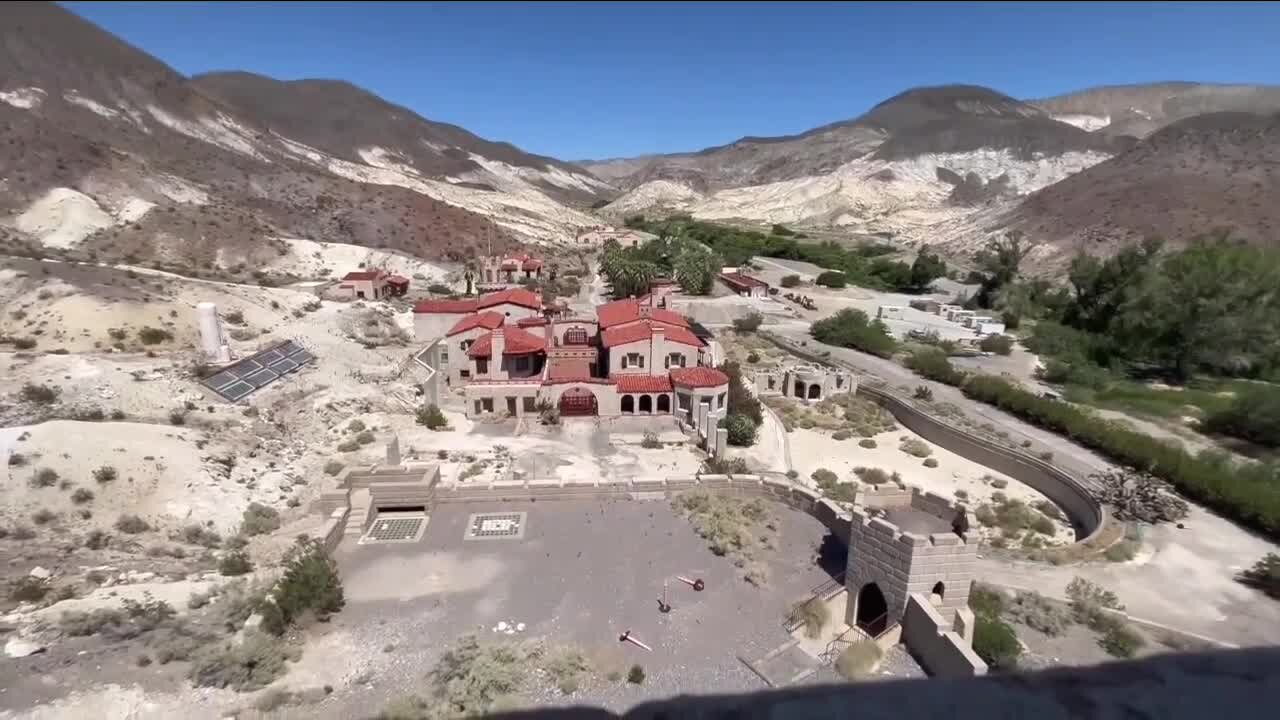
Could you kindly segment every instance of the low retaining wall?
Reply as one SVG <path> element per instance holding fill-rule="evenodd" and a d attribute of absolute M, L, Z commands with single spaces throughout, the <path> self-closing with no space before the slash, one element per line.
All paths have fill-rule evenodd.
<path fill-rule="evenodd" d="M 345 506 L 332 511 L 322 526 L 318 534 L 326 550 L 331 553 L 336 549 L 344 534 L 350 509 Z"/>
<path fill-rule="evenodd" d="M 1062 509 L 1075 530 L 1077 543 L 1086 543 L 1097 537 L 1106 524 L 1107 516 L 1104 507 L 1076 478 L 1059 468 L 1030 455 L 987 440 L 921 411 L 892 393 L 858 382 L 857 394 L 873 399 L 891 414 L 904 426 L 929 441 L 949 451 L 1011 477 L 1042 493 Z M 762 333 L 764 337 L 780 347 L 800 357 L 822 364 L 853 369 L 833 358 L 825 358 L 769 333 Z"/>
<path fill-rule="evenodd" d="M 988 666 L 974 651 L 968 642 L 948 626 L 942 617 L 923 595 L 913 592 L 909 597 L 902 620 L 902 638 L 907 648 L 932 677 L 970 677 L 986 674 Z"/>
<path fill-rule="evenodd" d="M 697 488 L 722 495 L 763 498 L 779 502 L 812 516 L 844 543 L 849 543 L 851 514 L 834 503 L 821 497 L 817 492 L 782 481 L 765 478 L 755 475 L 703 475 L 695 477 L 680 477 L 611 482 L 583 483 L 535 484 L 524 482 L 501 481 L 483 485 L 437 485 L 433 502 L 437 504 L 492 501 L 625 500 L 668 499 L 678 493 Z"/>

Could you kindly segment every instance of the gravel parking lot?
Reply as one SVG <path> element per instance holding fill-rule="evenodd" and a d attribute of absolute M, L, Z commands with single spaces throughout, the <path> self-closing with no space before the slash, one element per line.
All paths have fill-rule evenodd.
<path fill-rule="evenodd" d="M 588 704 L 623 709 L 643 700 L 691 692 L 707 693 L 764 688 L 764 684 L 737 657 L 759 658 L 790 638 L 780 625 L 788 607 L 830 576 L 815 564 L 815 551 L 827 531 L 813 518 L 779 505 L 769 505 L 778 525 L 777 549 L 762 558 L 771 568 L 770 586 L 759 590 L 740 579 L 730 559 L 713 555 L 684 518 L 675 515 L 666 501 L 548 502 L 535 503 L 485 503 L 439 506 L 419 543 L 346 546 L 339 553 L 349 605 L 333 620 L 333 635 L 363 639 L 350 652 L 348 691 L 331 698 L 367 712 L 381 699 L 425 689 L 424 674 L 455 639 L 470 632 L 492 639 L 498 622 L 526 624 L 522 636 L 575 645 L 591 657 L 601 678 L 568 697 L 551 692 L 536 702 Z M 481 512 L 527 513 L 522 539 L 464 540 L 469 516 Z M 641 686 L 603 680 L 609 670 L 625 670 L 640 663 L 649 677 Z M 707 588 L 700 594 L 674 578 L 678 575 L 703 578 Z M 672 613 L 657 611 L 664 580 L 668 580 Z M 627 630 L 654 648 L 651 653 L 617 638 Z"/>

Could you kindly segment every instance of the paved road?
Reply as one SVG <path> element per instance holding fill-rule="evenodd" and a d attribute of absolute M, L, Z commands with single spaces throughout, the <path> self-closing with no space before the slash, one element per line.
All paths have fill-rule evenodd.
<path fill-rule="evenodd" d="M 991 582 L 1036 590 L 1050 596 L 1064 597 L 1066 585 L 1075 577 L 1083 577 L 1114 590 L 1133 616 L 1241 646 L 1280 644 L 1280 604 L 1234 581 L 1237 574 L 1269 552 L 1280 552 L 1278 546 L 1194 504 L 1182 530 L 1172 526 L 1145 527 L 1141 553 L 1135 560 L 1124 563 L 1095 562 L 1061 567 L 985 557 L 978 562 L 978 577 Z M 808 321 L 771 325 L 767 329 L 794 342 L 802 342 L 894 387 L 926 385 L 933 390 L 935 402 L 951 402 L 977 423 L 990 423 L 1015 439 L 1031 438 L 1034 450 L 1047 448 L 1054 452 L 1053 463 L 1080 478 L 1111 466 L 1104 458 L 1062 437 L 1043 430 L 992 407 L 966 398 L 958 389 L 918 377 L 897 363 L 855 351 L 819 343 L 808 336 Z"/>

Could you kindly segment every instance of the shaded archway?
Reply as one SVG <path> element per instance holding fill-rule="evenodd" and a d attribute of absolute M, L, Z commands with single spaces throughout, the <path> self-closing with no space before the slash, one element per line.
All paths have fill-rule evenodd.
<path fill-rule="evenodd" d="M 794 384 L 793 396 L 799 399 L 804 399 L 806 395 L 805 388 L 805 384 L 802 382 L 797 380 Z"/>
<path fill-rule="evenodd" d="M 633 395 L 623 395 L 621 401 L 621 412 L 624 414 L 631 414 L 635 412 L 634 399 Z"/>
<path fill-rule="evenodd" d="M 945 586 L 942 581 L 938 581 L 932 588 L 930 596 L 930 600 L 932 604 L 940 606 L 945 596 Z"/>
<path fill-rule="evenodd" d="M 580 387 L 575 387 L 566 391 L 561 395 L 558 405 L 561 416 L 594 416 L 598 414 L 598 400 L 590 390 Z"/>
<path fill-rule="evenodd" d="M 875 638 L 888 627 L 888 611 L 887 602 L 881 590 L 874 581 L 863 586 L 858 592 L 855 625 L 869 636 Z"/>
<path fill-rule="evenodd" d="M 653 412 L 652 397 L 649 395 L 641 395 L 639 398 L 638 412 L 650 414 Z"/>
<path fill-rule="evenodd" d="M 665 394 L 657 396 L 657 411 L 660 413 L 668 413 L 671 411 L 670 396 Z"/>
<path fill-rule="evenodd" d="M 808 399 L 819 399 L 821 392 L 821 385 L 816 383 L 809 385 L 808 395 Z"/>

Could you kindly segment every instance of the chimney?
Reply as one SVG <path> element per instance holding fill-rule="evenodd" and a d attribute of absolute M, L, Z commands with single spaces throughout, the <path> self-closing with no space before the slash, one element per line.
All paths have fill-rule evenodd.
<path fill-rule="evenodd" d="M 505 372 L 503 366 L 503 355 L 505 348 L 505 341 L 504 326 L 499 326 L 491 332 L 490 379 L 505 379 Z"/>
<path fill-rule="evenodd" d="M 655 323 L 651 323 L 651 351 L 650 355 L 651 367 L 650 375 L 657 376 L 664 375 L 667 371 L 665 364 L 666 353 L 665 346 L 665 329 L 661 324 Z"/>

